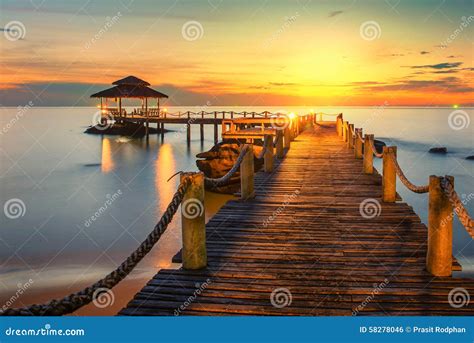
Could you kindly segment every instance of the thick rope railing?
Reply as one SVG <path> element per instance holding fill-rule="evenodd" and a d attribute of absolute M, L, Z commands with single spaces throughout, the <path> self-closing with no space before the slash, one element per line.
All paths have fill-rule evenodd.
<path fill-rule="evenodd" d="M 0 315 L 15 316 L 58 316 L 71 313 L 93 301 L 95 297 L 100 296 L 98 291 L 110 289 L 115 286 L 126 277 L 147 254 L 161 237 L 167 228 L 182 201 L 191 181 L 185 179 L 179 186 L 177 190 L 162 217 L 153 230 L 134 252 L 117 268 L 102 279 L 90 286 L 78 292 L 69 295 L 59 300 L 53 300 L 45 304 L 36 304 L 21 308 L 11 308 L 4 311 L 0 310 Z"/>
<path fill-rule="evenodd" d="M 378 153 L 373 140 L 371 140 L 371 148 L 374 155 L 375 156 L 378 158 L 383 158 L 383 153 Z"/>
<path fill-rule="evenodd" d="M 453 207 L 454 212 L 456 213 L 460 221 L 466 229 L 470 235 L 474 240 L 474 222 L 472 218 L 471 218 L 455 190 L 452 184 L 447 177 L 443 177 L 441 181 L 441 187 L 446 196 L 447 196 Z"/>
<path fill-rule="evenodd" d="M 241 150 L 239 155 L 236 161 L 230 170 L 223 176 L 219 178 L 213 178 L 205 177 L 205 185 L 208 187 L 214 188 L 220 186 L 221 186 L 229 182 L 232 176 L 236 173 L 240 166 L 248 150 L 248 146 L 246 144 Z"/>
<path fill-rule="evenodd" d="M 396 173 L 401 181 L 407 188 L 413 192 L 421 194 L 423 193 L 427 193 L 429 190 L 429 185 L 418 186 L 410 182 L 403 172 L 397 160 L 393 155 L 389 154 L 395 168 Z"/>

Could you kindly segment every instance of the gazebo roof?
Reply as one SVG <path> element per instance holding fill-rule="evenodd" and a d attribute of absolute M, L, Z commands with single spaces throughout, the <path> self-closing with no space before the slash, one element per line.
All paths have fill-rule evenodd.
<path fill-rule="evenodd" d="M 144 85 L 139 85 L 119 84 L 119 85 L 99 92 L 91 95 L 90 97 L 93 98 L 142 98 L 146 97 L 155 98 L 168 98 L 168 96 L 162 93 L 148 87 Z M 117 80 L 114 84 L 118 82 Z"/>
<path fill-rule="evenodd" d="M 147 82 L 134 76 L 128 76 L 124 78 L 113 82 L 112 84 L 115 85 L 125 85 L 144 86 L 150 86 L 150 83 Z"/>

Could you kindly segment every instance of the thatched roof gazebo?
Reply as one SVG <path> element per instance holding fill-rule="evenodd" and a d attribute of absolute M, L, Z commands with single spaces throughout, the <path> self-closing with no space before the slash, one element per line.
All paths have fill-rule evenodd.
<path fill-rule="evenodd" d="M 157 99 L 157 109 L 152 111 L 155 112 L 159 115 L 159 102 L 160 98 L 168 98 L 168 96 L 149 87 L 151 85 L 147 82 L 134 76 L 129 76 L 113 82 L 114 87 L 101 91 L 90 96 L 92 98 L 100 98 L 101 103 L 100 104 L 101 111 L 103 111 L 103 99 L 118 99 L 118 114 L 122 116 L 122 98 L 135 98 L 142 99 L 142 108 L 143 110 L 143 103 L 145 107 L 145 116 L 148 116 L 149 112 L 148 103 L 148 98 L 153 98 Z"/>

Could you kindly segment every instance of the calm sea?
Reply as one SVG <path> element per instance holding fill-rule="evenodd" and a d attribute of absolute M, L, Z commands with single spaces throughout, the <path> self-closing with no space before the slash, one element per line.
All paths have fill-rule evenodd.
<path fill-rule="evenodd" d="M 1 184 L 0 199 L 3 206 L 13 199 L 20 204 L 18 214 L 1 212 L 0 247 L 0 306 L 15 293 L 20 285 L 32 280 L 31 291 L 36 296 L 17 301 L 16 306 L 33 301 L 46 300 L 46 294 L 63 295 L 101 277 L 116 267 L 146 237 L 169 202 L 177 186 L 178 178 L 166 181 L 175 172 L 196 170 L 195 155 L 213 146 L 213 133 L 211 127 L 206 128 L 206 139 L 201 145 L 198 126 L 193 127 L 192 144 L 187 148 L 185 131 L 181 125 L 168 126 L 175 131 L 166 133 L 162 142 L 159 135 L 151 135 L 148 145 L 144 139 L 130 139 L 125 137 L 89 135 L 82 132 L 91 123 L 95 108 L 32 108 L 20 110 L 13 108 L 0 108 L 0 172 Z M 466 199 L 466 208 L 474 215 L 474 161 L 465 160 L 465 156 L 474 155 L 474 109 L 465 109 L 450 116 L 454 109 L 410 108 L 314 108 L 314 110 L 331 113 L 344 112 L 344 118 L 391 145 L 398 146 L 399 162 L 409 179 L 418 184 L 426 184 L 430 174 L 455 176 L 456 191 Z M 142 287 L 144 280 L 155 274 L 158 269 L 171 266 L 171 257 L 178 251 L 180 244 L 179 216 L 177 216 L 157 246 L 132 275 L 133 291 Z M 463 265 L 465 273 L 474 273 L 474 242 L 456 219 L 454 234 L 454 254 Z M 427 216 L 427 195 L 413 194 L 399 183 L 398 189 L 404 200 L 410 204 L 426 224 Z M 205 110 L 264 111 L 286 110 L 301 114 L 309 112 L 309 108 L 210 107 Z M 206 214 L 211 216 L 229 197 L 209 194 Z M 428 154 L 429 147 L 446 146 L 450 152 L 446 155 Z M 169 108 L 170 112 L 202 109 L 192 107 L 188 108 Z M 381 161 L 376 161 L 376 167 L 380 170 Z M 94 215 L 102 207 L 100 216 Z"/>

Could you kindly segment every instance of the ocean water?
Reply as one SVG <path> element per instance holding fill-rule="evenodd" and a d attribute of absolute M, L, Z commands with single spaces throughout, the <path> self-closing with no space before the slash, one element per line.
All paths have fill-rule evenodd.
<path fill-rule="evenodd" d="M 192 144 L 187 147 L 185 130 L 182 125 L 168 126 L 175 131 L 166 133 L 163 142 L 159 135 L 151 135 L 149 141 L 116 136 L 84 135 L 83 130 L 91 123 L 95 108 L 32 108 L 21 109 L 13 108 L 0 108 L 0 198 L 2 206 L 16 202 L 20 204 L 18 213 L 0 212 L 0 307 L 21 285 L 33 279 L 31 289 L 39 295 L 56 288 L 55 295 L 64 295 L 100 278 L 115 268 L 148 234 L 168 204 L 178 184 L 178 178 L 167 181 L 176 171 L 196 171 L 195 155 L 213 146 L 213 134 L 211 126 L 206 127 L 206 140 L 201 144 L 197 125 L 192 127 Z M 465 160 L 465 156 L 474 155 L 474 124 L 473 109 L 464 109 L 452 115 L 454 108 L 340 108 L 313 108 L 319 112 L 336 113 L 343 112 L 346 119 L 390 145 L 397 145 L 399 162 L 409 179 L 418 184 L 426 184 L 430 174 L 455 176 L 456 191 L 466 199 L 466 208 L 474 215 L 474 161 Z M 139 289 L 145 280 L 155 274 L 159 268 L 171 266 L 171 258 L 180 248 L 180 220 L 178 215 L 153 251 L 131 276 L 137 280 L 133 290 Z M 474 272 L 474 242 L 455 218 L 454 239 L 454 254 L 462 264 L 466 275 Z M 413 194 L 400 183 L 397 189 L 405 201 L 412 205 L 425 223 L 427 219 L 427 195 Z M 261 108 L 251 107 L 211 108 L 205 110 L 264 111 L 288 110 L 300 114 L 308 113 L 311 108 Z M 208 194 L 206 213 L 209 217 L 230 197 Z M 428 154 L 429 147 L 446 146 L 450 152 L 446 155 Z M 188 108 L 169 108 L 170 112 L 202 109 L 192 107 Z M 375 167 L 381 171 L 381 160 L 375 160 Z M 44 298 L 40 297 L 24 300 L 29 302 Z"/>

